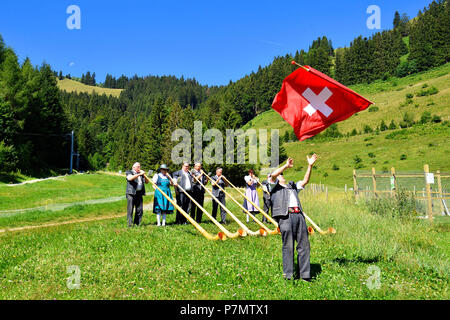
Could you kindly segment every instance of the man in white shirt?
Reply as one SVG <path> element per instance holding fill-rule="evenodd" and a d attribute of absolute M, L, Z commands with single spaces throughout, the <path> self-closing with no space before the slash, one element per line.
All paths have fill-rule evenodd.
<path fill-rule="evenodd" d="M 181 170 L 177 171 L 173 174 L 173 178 L 176 179 L 176 187 L 175 185 L 176 192 L 176 196 L 177 204 L 187 213 L 189 213 L 190 209 L 191 202 L 190 198 L 183 192 L 189 193 L 192 197 L 192 191 L 193 179 L 189 171 L 190 165 L 189 163 L 183 163 Z M 175 224 L 187 224 L 187 219 L 177 210 Z M 177 187 L 178 184 L 184 191 Z"/>
<path fill-rule="evenodd" d="M 289 158 L 286 164 L 273 172 L 269 180 L 269 188 L 271 196 L 272 206 L 272 216 L 278 223 L 281 232 L 282 240 L 283 276 L 287 279 L 291 280 L 294 276 L 294 249 L 295 241 L 297 241 L 298 265 L 298 269 L 299 277 L 306 281 L 310 281 L 310 244 L 309 244 L 307 227 L 300 201 L 298 197 L 298 192 L 304 189 L 305 185 L 309 182 L 312 168 L 317 159 L 317 154 L 312 156 L 307 156 L 308 168 L 303 180 L 296 183 L 292 181 L 288 183 L 283 176 L 283 172 L 287 169 L 293 167 L 293 159 Z"/>
<path fill-rule="evenodd" d="M 132 166 L 132 170 L 126 171 L 127 189 L 126 187 L 127 209 L 127 218 L 128 226 L 131 227 L 134 225 L 141 225 L 143 214 L 143 197 L 145 194 L 145 184 L 150 183 L 144 171 L 141 170 L 140 163 L 137 162 Z M 133 220 L 133 210 L 135 210 L 135 215 Z"/>

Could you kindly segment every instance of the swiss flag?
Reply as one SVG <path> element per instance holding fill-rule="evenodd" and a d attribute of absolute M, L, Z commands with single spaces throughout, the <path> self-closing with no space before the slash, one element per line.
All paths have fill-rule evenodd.
<path fill-rule="evenodd" d="M 304 66 L 296 70 L 284 79 L 281 90 L 276 96 L 271 107 L 278 112 L 294 129 L 296 135 L 300 141 L 310 138 L 324 130 L 332 124 L 347 119 L 355 113 L 366 109 L 373 103 L 326 75 L 308 66 Z"/>

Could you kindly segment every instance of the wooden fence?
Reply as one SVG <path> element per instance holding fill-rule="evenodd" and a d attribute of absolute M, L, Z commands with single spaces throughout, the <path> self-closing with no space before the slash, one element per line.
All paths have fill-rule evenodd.
<path fill-rule="evenodd" d="M 450 178 L 450 173 L 442 172 L 438 171 L 434 172 L 430 172 L 429 165 L 425 164 L 423 172 L 417 173 L 396 173 L 395 168 L 391 168 L 391 173 L 387 172 L 377 173 L 374 167 L 371 173 L 358 173 L 353 169 L 353 190 L 357 199 L 364 193 L 369 193 L 375 197 L 379 197 L 383 195 L 394 196 L 401 187 L 405 192 L 412 193 L 417 200 L 426 200 L 426 212 L 430 221 L 432 221 L 433 211 L 433 200 L 437 200 L 439 204 L 440 212 L 449 212 L 445 200 L 450 200 L 450 193 L 443 188 L 443 180 Z M 424 188 L 418 191 L 414 183 L 414 190 L 410 190 L 407 183 L 399 185 L 399 179 L 414 179 L 422 179 Z M 362 179 L 370 179 L 370 185 L 366 184 L 366 189 L 362 188 L 358 182 Z M 391 182 L 386 191 L 386 183 L 381 188 L 379 181 L 387 178 Z M 448 183 L 444 186 L 448 189 Z"/>

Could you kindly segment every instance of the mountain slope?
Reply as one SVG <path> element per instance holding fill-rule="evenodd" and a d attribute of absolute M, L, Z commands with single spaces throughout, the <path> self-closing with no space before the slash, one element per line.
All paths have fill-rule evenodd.
<path fill-rule="evenodd" d="M 447 141 L 450 137 L 450 128 L 448 124 L 450 117 L 450 63 L 426 72 L 399 79 L 395 78 L 385 81 L 380 81 L 367 85 L 357 85 L 350 87 L 375 103 L 378 108 L 376 112 L 363 111 L 343 122 L 338 123 L 338 130 L 345 135 L 355 129 L 359 132 L 363 131 L 364 125 L 369 125 L 375 132 L 325 141 L 318 139 L 307 140 L 303 142 L 296 141 L 284 144 L 287 154 L 295 159 L 297 169 L 304 169 L 306 156 L 311 152 L 315 152 L 321 156 L 313 176 L 312 181 L 325 183 L 337 186 L 352 185 L 352 172 L 356 165 L 354 158 L 358 156 L 362 161 L 359 166 L 364 166 L 358 169 L 370 171 L 373 166 L 378 171 L 390 171 L 390 167 L 395 167 L 397 171 L 421 171 L 425 163 L 429 164 L 432 171 L 450 171 L 450 162 L 448 156 L 450 152 L 450 145 Z M 281 138 L 286 131 L 292 132 L 292 128 L 275 111 L 271 110 L 258 116 L 243 127 L 244 130 L 251 128 L 256 129 L 279 129 Z M 375 130 L 382 120 L 388 125 L 393 119 L 398 126 L 407 112 L 418 123 L 424 110 L 441 117 L 442 123 L 417 124 L 410 128 L 384 131 L 377 134 Z M 433 95 L 417 96 L 422 91 L 426 91 L 434 87 L 439 91 Z M 292 178 L 301 178 L 305 170 L 290 174 Z M 406 98 L 409 93 L 413 98 Z"/>
<path fill-rule="evenodd" d="M 91 93 L 95 92 L 100 95 L 105 94 L 108 96 L 111 95 L 115 97 L 119 97 L 123 89 L 112 89 L 86 85 L 80 82 L 66 78 L 66 79 L 61 80 L 57 80 L 59 89 L 69 92 L 86 92 L 91 94 Z"/>

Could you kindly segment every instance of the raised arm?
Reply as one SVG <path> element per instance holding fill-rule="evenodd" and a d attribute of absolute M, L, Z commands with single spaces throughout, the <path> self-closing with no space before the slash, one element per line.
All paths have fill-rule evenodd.
<path fill-rule="evenodd" d="M 293 166 L 293 159 L 289 157 L 286 163 L 286 164 L 281 167 L 277 169 L 271 174 L 271 179 L 270 177 L 269 183 L 275 183 L 279 175 L 283 173 L 286 169 L 294 167 Z"/>
<path fill-rule="evenodd" d="M 145 174 L 142 170 L 141 172 L 134 175 L 130 174 L 126 176 L 128 177 L 126 177 L 128 181 L 132 181 L 139 177 L 140 176 L 144 175 Z"/>
<path fill-rule="evenodd" d="M 309 182 L 312 170 L 312 168 L 317 159 L 318 158 L 316 154 L 313 154 L 311 157 L 307 156 L 308 167 L 303 180 L 298 182 L 297 187 L 299 187 L 304 188 Z"/>

